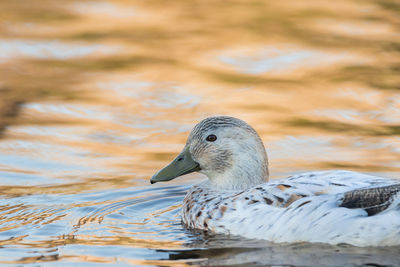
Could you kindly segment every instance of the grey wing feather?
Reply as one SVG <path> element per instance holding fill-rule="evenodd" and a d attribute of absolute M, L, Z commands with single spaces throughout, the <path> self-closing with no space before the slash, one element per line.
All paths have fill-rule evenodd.
<path fill-rule="evenodd" d="M 394 184 L 394 185 L 372 188 L 361 189 L 350 191 L 345 193 L 342 199 L 342 203 L 338 206 L 352 209 L 361 208 L 368 212 L 368 216 L 372 216 L 386 209 L 393 202 L 394 198 L 400 191 L 400 184 Z"/>

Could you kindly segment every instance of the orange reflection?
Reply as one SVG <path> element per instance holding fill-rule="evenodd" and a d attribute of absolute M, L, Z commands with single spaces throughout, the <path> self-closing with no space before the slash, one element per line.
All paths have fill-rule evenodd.
<path fill-rule="evenodd" d="M 88 246 L 112 245 L 155 249 L 179 249 L 191 237 L 178 226 L 179 197 L 170 201 L 169 189 L 181 197 L 184 186 L 203 178 L 195 174 L 176 181 L 161 189 L 158 185 L 147 191 L 148 179 L 155 171 L 172 159 L 183 146 L 189 131 L 199 120 L 210 115 L 223 114 L 240 117 L 256 127 L 268 149 L 273 179 L 302 170 L 345 169 L 374 173 L 398 178 L 400 171 L 400 101 L 399 88 L 400 80 L 399 3 L 394 0 L 360 2 L 347 0 L 329 1 L 196 1 L 137 1 L 114 0 L 102 1 L 51 0 L 33 4 L 22 1 L 4 0 L 0 2 L 0 111 L 0 193 L 4 198 L 0 211 L 2 246 L 22 245 L 25 249 L 55 247 L 77 244 Z M 54 261 L 115 263 L 114 259 L 92 255 L 61 254 L 30 257 L 24 250 L 19 260 L 1 262 L 8 264 Z M 186 261 L 142 260 L 127 257 L 123 261 L 135 265 L 187 265 Z M 47 226 L 57 228 L 56 234 L 44 235 L 38 230 Z M 149 201 L 151 207 L 135 203 L 136 199 Z M 102 225 L 111 236 L 103 236 L 98 233 Z M 166 237 L 157 231 L 173 232 Z"/>

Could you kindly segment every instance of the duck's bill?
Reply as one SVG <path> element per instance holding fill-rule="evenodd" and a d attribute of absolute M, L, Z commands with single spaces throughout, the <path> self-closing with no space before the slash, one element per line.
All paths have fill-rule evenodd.
<path fill-rule="evenodd" d="M 156 173 L 150 180 L 151 184 L 158 182 L 162 182 L 169 181 L 183 175 L 190 173 L 195 172 L 200 170 L 200 165 L 194 161 L 191 155 L 188 147 L 185 147 L 183 151 L 168 165 Z"/>

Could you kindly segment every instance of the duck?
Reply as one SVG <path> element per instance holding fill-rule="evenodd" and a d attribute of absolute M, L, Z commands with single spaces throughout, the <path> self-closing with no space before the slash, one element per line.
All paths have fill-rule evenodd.
<path fill-rule="evenodd" d="M 262 140 L 255 130 L 243 120 L 228 116 L 213 116 L 202 120 L 193 128 L 181 153 L 169 164 L 154 174 L 150 180 L 151 184 L 168 181 L 193 172 L 204 174 L 208 179 L 191 187 L 184 198 L 181 210 L 182 224 L 188 228 L 253 239 L 261 239 L 277 243 L 295 243 L 300 242 L 325 243 L 334 245 L 345 244 L 363 247 L 370 246 L 400 246 L 400 184 L 398 180 L 375 176 L 352 171 L 338 170 L 315 171 L 296 174 L 283 179 L 269 179 L 268 157 Z"/>

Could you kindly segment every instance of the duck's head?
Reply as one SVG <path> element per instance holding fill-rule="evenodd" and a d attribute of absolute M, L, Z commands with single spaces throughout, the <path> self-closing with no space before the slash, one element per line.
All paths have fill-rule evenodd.
<path fill-rule="evenodd" d="M 210 184 L 213 188 L 230 190 L 239 189 L 244 189 L 264 182 L 268 180 L 268 162 L 266 152 L 262 141 L 254 129 L 244 121 L 236 118 L 225 116 L 216 116 L 207 118 L 198 123 L 191 132 L 188 138 L 185 146 L 181 153 L 168 165 L 156 173 L 151 179 L 151 183 L 171 180 L 182 175 L 197 171 L 207 176 Z"/>

